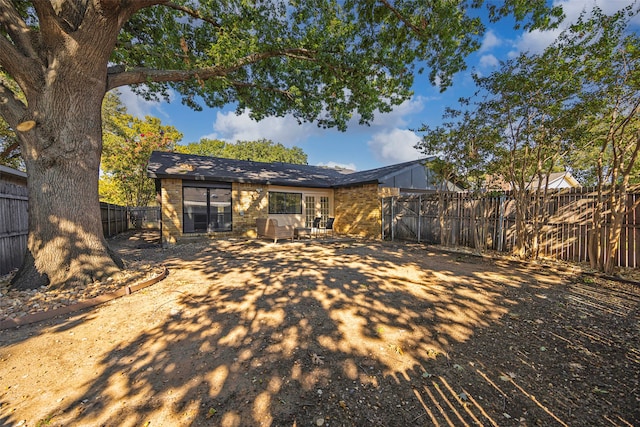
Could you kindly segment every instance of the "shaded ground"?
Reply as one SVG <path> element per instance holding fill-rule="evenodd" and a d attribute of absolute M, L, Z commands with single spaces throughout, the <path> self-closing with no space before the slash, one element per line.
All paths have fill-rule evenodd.
<path fill-rule="evenodd" d="M 419 245 L 353 241 L 287 242 L 274 245 L 265 241 L 218 241 L 189 244 L 165 250 L 127 234 L 112 243 L 130 264 L 167 264 L 170 276 L 152 287 L 85 312 L 17 329 L 0 331 L 0 425 L 227 426 L 324 426 L 491 425 L 505 426 L 594 425 L 629 426 L 640 424 L 640 289 L 631 285 L 560 273 L 549 269 L 438 252 Z"/>

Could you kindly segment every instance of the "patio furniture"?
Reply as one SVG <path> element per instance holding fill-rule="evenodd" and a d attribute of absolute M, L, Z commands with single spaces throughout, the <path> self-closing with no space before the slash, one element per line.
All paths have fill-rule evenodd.
<path fill-rule="evenodd" d="M 328 218 L 327 222 L 324 227 L 320 227 L 321 218 L 319 217 L 315 218 L 313 223 L 312 234 L 315 230 L 315 232 L 317 238 L 318 234 L 323 234 L 326 236 L 330 231 L 332 235 L 333 237 L 333 225 L 335 218 L 329 217 L 331 218 Z"/>
<path fill-rule="evenodd" d="M 317 238 L 320 227 L 321 217 L 316 217 L 315 219 L 314 217 L 313 223 L 311 229 L 311 234 L 316 236 Z"/>
<path fill-rule="evenodd" d="M 296 227 L 294 230 L 294 237 L 298 239 L 299 240 L 302 238 L 311 238 L 312 234 L 312 228 L 306 227 Z"/>
<path fill-rule="evenodd" d="M 327 222 L 324 228 L 320 228 L 324 230 L 325 237 L 330 231 L 332 238 L 333 236 L 333 231 L 334 233 L 333 226 L 333 225 L 335 218 L 331 217 L 329 218 L 328 218 Z"/>
<path fill-rule="evenodd" d="M 290 225 L 278 225 L 277 220 L 269 218 L 256 218 L 257 233 L 258 237 L 261 237 L 273 239 L 276 244 L 278 239 L 294 239 L 294 227 Z"/>

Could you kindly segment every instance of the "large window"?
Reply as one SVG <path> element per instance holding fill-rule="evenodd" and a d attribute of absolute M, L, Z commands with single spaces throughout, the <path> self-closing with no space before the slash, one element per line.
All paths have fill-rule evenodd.
<path fill-rule="evenodd" d="M 183 225 L 184 233 L 197 233 L 217 231 L 232 231 L 231 199 L 231 184 L 221 183 L 202 184 L 204 183 L 190 184 L 188 183 L 183 185 Z"/>
<path fill-rule="evenodd" d="M 302 193 L 273 192 L 269 192 L 269 214 L 302 214 Z"/>

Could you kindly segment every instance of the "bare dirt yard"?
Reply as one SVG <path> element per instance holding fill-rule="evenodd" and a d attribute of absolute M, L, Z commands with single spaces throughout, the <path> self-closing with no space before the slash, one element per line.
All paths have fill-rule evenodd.
<path fill-rule="evenodd" d="M 274 243 L 252 240 L 207 241 L 163 249 L 149 240 L 148 234 L 125 234 L 111 241 L 133 271 L 162 264 L 169 268 L 169 277 L 152 286 L 94 308 L 34 324 L 0 331 L 0 425 L 26 426 L 476 426 L 640 426 L 640 287 L 548 267 L 439 251 L 416 244 L 337 240 Z"/>

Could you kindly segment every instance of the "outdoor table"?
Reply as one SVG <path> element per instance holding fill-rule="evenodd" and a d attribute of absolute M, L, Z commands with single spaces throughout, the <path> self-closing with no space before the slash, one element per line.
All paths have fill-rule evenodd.
<path fill-rule="evenodd" d="M 305 237 L 311 238 L 311 228 L 301 227 L 296 227 L 294 230 L 294 238 L 296 238 L 299 240 L 304 237 L 307 238 Z"/>

